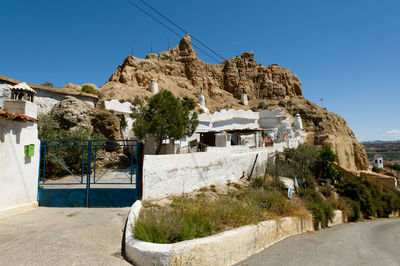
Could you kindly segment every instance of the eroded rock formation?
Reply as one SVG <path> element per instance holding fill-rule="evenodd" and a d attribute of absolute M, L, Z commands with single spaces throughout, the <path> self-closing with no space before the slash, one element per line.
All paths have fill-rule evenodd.
<path fill-rule="evenodd" d="M 251 109 L 255 111 L 263 109 L 272 110 L 276 108 L 284 109 L 294 116 L 299 113 L 303 120 L 305 130 L 309 133 L 309 142 L 319 145 L 329 144 L 339 156 L 339 162 L 341 166 L 350 169 L 364 169 L 368 166 L 368 162 L 365 150 L 359 143 L 343 118 L 316 105 L 305 99 L 302 94 L 302 85 L 298 77 L 289 70 L 275 64 L 264 66 L 256 62 L 253 52 L 247 52 L 218 64 L 208 64 L 199 59 L 191 44 L 190 36 L 186 35 L 174 49 L 156 54 L 152 53 L 141 59 L 129 55 L 112 75 L 107 83 L 100 90 L 100 98 L 104 100 L 116 99 L 128 101 L 133 100 L 136 95 L 145 100 L 153 94 L 147 89 L 151 80 L 156 80 L 160 89 L 166 89 L 171 91 L 177 96 L 182 97 L 187 96 L 195 99 L 199 96 L 201 87 L 203 87 L 206 100 L 206 107 L 212 112 L 223 109 Z M 241 105 L 241 96 L 244 91 L 248 97 L 248 106 Z"/>
<path fill-rule="evenodd" d="M 112 140 L 116 140 L 121 139 L 120 124 L 120 119 L 115 115 L 108 111 L 95 108 L 84 102 L 71 96 L 67 96 L 65 99 L 54 105 L 53 109 L 49 113 L 55 120 L 59 124 L 60 128 L 73 131 L 84 127 L 89 132 L 93 131 L 102 135 L 106 138 Z"/>

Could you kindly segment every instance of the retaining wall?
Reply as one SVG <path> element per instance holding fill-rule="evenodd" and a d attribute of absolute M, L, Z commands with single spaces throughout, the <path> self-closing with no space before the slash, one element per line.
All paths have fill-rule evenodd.
<path fill-rule="evenodd" d="M 203 187 L 218 183 L 225 184 L 229 181 L 238 181 L 243 174 L 249 175 L 256 157 L 258 153 L 257 161 L 252 175 L 264 174 L 267 159 L 269 153 L 274 153 L 273 149 L 262 148 L 256 149 L 250 149 L 243 147 L 240 149 L 216 148 L 211 152 L 205 152 L 182 154 L 158 155 L 145 155 L 143 169 L 143 199 L 153 199 L 162 198 L 171 195 L 177 195 L 190 192 Z"/>
<path fill-rule="evenodd" d="M 132 207 L 128 219 L 125 235 L 125 252 L 128 259 L 135 264 L 143 266 L 150 265 L 230 265 L 246 258 L 279 241 L 289 236 L 299 234 L 308 231 L 313 231 L 313 223 L 311 217 L 303 219 L 295 217 L 287 217 L 278 221 L 272 220 L 262 222 L 256 225 L 251 225 L 245 226 L 211 236 L 172 244 L 158 244 L 145 242 L 135 239 L 132 234 L 132 228 L 139 214 L 142 205 L 140 201 L 136 201 Z"/>

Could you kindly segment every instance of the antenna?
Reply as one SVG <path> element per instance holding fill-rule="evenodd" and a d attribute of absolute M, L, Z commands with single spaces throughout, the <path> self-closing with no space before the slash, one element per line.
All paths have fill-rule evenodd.
<path fill-rule="evenodd" d="M 153 53 L 153 50 L 152 43 L 150 44 L 151 48 L 150 46 L 151 49 L 151 53 Z"/>
<path fill-rule="evenodd" d="M 323 107 L 323 103 L 324 99 L 322 98 L 320 98 L 321 106 L 322 107 Z"/>
<path fill-rule="evenodd" d="M 131 55 L 132 57 L 133 55 L 134 49 L 134 45 L 135 43 L 133 40 L 132 42 Z"/>

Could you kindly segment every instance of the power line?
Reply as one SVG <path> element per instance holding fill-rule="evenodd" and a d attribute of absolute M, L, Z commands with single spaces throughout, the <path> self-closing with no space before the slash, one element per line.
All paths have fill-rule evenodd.
<path fill-rule="evenodd" d="M 140 0 L 140 1 L 151 9 L 166 20 L 173 25 L 186 34 L 188 33 L 187 31 L 175 23 L 167 17 L 157 10 L 143 0 Z M 210 51 L 220 58 L 225 61 L 226 59 L 222 56 L 220 55 L 212 49 L 195 37 L 196 36 L 191 35 L 192 38 L 203 46 Z"/>
<path fill-rule="evenodd" d="M 142 12 L 151 18 L 164 27 L 176 35 L 180 38 L 183 38 L 183 36 L 182 36 L 170 27 L 165 24 L 156 18 L 140 7 L 134 3 L 130 0 L 127 0 L 129 3 Z M 212 56 L 196 45 L 194 44 L 191 45 L 197 48 L 197 49 L 206 55 L 214 60 L 218 63 L 221 62 Z"/>

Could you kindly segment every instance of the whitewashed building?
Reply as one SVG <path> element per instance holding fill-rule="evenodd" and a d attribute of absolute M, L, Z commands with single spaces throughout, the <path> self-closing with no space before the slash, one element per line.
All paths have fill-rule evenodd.
<path fill-rule="evenodd" d="M 383 160 L 383 156 L 380 154 L 375 154 L 374 157 L 374 166 L 379 167 L 377 168 L 382 168 L 384 167 Z"/>
<path fill-rule="evenodd" d="M 28 86 L 36 91 L 35 98 L 35 102 L 38 108 L 38 111 L 46 113 L 50 111 L 54 105 L 63 100 L 67 96 L 73 96 L 80 100 L 85 102 L 94 107 L 98 100 L 98 98 L 96 95 L 80 92 L 71 91 L 67 89 L 57 88 L 52 87 L 48 86 L 26 83 Z M 1 75 L 0 76 L 0 108 L 4 108 L 4 100 L 10 98 L 11 92 L 10 88 L 23 82 Z"/>
<path fill-rule="evenodd" d="M 35 91 L 26 84 L 22 83 L 10 87 L 10 99 L 4 99 L 4 110 L 0 110 L 0 185 L 1 189 L 0 198 L 0 216 L 19 211 L 37 205 L 39 156 L 40 142 L 38 138 L 38 132 L 36 114 L 37 116 L 37 106 L 33 103 Z"/>

